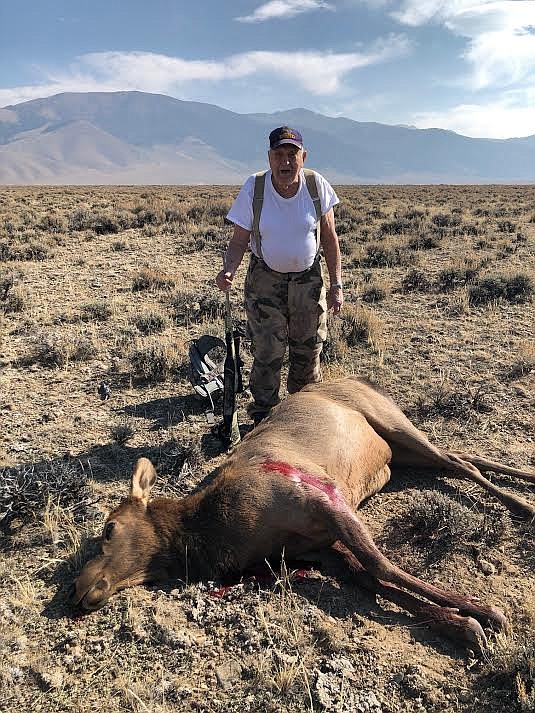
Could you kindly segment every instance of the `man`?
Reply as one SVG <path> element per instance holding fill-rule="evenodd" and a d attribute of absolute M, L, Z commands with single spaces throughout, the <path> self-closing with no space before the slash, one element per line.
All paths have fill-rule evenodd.
<path fill-rule="evenodd" d="M 338 315 L 343 303 L 340 251 L 335 226 L 333 206 L 340 202 L 331 186 L 320 174 L 303 170 L 307 154 L 300 132 L 288 127 L 279 127 L 270 133 L 268 155 L 270 170 L 263 174 L 250 176 L 242 187 L 227 216 L 234 224 L 234 231 L 225 255 L 225 268 L 216 276 L 216 284 L 223 291 L 230 290 L 236 272 L 249 245 L 252 254 L 245 282 L 245 305 L 252 345 L 253 361 L 249 385 L 254 401 L 248 410 L 255 423 L 259 423 L 279 401 L 281 370 L 287 342 L 289 349 L 288 393 L 296 392 L 307 384 L 321 381 L 320 355 L 326 335 L 326 309 Z M 320 246 L 326 263 L 331 285 L 326 293 L 320 260 Z M 316 228 L 319 221 L 319 242 Z"/>

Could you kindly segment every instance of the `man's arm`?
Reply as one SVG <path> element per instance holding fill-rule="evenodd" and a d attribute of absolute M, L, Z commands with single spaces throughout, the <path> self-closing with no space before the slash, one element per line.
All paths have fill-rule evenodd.
<path fill-rule="evenodd" d="M 248 246 L 251 231 L 249 231 L 240 226 L 235 223 L 233 235 L 230 241 L 225 254 L 225 269 L 221 270 L 216 277 L 216 283 L 220 290 L 226 291 L 230 289 L 236 272 L 243 258 L 243 256 Z"/>
<path fill-rule="evenodd" d="M 328 271 L 331 286 L 327 293 L 327 302 L 328 308 L 332 310 L 334 314 L 339 313 L 343 303 L 343 297 L 341 271 L 341 258 L 338 238 L 335 226 L 334 212 L 332 208 L 321 218 L 321 226 L 320 239 Z"/>

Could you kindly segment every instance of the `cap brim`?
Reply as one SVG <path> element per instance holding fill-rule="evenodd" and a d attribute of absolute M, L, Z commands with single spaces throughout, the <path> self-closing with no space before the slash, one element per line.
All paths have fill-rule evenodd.
<path fill-rule="evenodd" d="M 289 139 L 283 139 L 279 141 L 270 146 L 271 149 L 274 149 L 282 145 L 286 144 L 290 144 L 295 146 L 301 149 L 303 148 L 303 144 L 297 141 Z"/>

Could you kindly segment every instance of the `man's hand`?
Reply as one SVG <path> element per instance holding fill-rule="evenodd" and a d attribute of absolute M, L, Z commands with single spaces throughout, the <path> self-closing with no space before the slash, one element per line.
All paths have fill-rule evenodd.
<path fill-rule="evenodd" d="M 331 287 L 327 293 L 327 304 L 328 310 L 333 312 L 335 315 L 340 313 L 341 308 L 343 304 L 343 292 L 342 287 Z"/>
<path fill-rule="evenodd" d="M 216 277 L 216 284 L 220 290 L 227 292 L 232 287 L 233 277 L 234 277 L 232 273 L 225 270 L 221 270 Z"/>

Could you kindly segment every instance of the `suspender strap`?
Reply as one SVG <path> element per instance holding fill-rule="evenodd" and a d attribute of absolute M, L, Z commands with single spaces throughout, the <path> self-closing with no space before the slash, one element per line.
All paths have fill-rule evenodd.
<path fill-rule="evenodd" d="M 263 258 L 261 246 L 261 238 L 259 226 L 263 202 L 266 172 L 266 171 L 255 173 L 255 180 L 253 202 L 253 217 L 252 236 L 258 257 Z"/>
<path fill-rule="evenodd" d="M 305 177 L 307 189 L 313 202 L 316 214 L 316 255 L 318 255 L 320 250 L 321 222 L 322 213 L 321 210 L 321 205 L 314 171 L 310 169 L 305 168 L 303 169 Z"/>
<path fill-rule="evenodd" d="M 252 209 L 253 207 L 253 214 L 252 237 L 258 257 L 263 258 L 261 243 L 261 237 L 259 227 L 264 195 L 265 181 L 267 171 L 255 173 L 255 182 Z M 310 169 L 303 169 L 307 189 L 314 205 L 316 216 L 316 257 L 320 251 L 320 242 L 321 220 L 322 214 L 321 209 L 321 205 L 314 171 Z"/>

